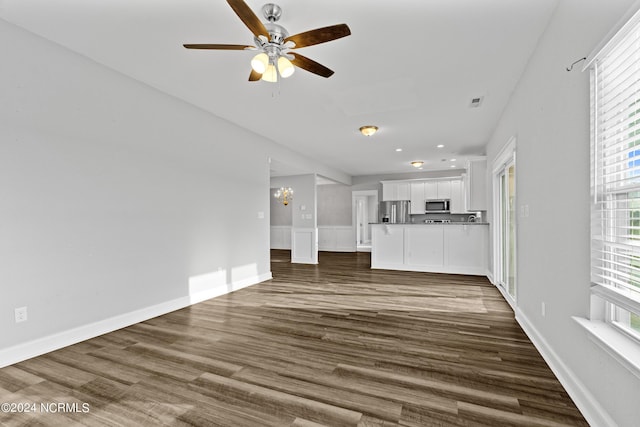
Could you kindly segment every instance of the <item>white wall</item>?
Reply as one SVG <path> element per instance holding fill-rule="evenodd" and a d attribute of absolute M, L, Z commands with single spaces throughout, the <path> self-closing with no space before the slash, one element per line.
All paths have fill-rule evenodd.
<path fill-rule="evenodd" d="M 188 304 L 214 291 L 224 292 L 270 277 L 269 252 L 269 157 L 274 156 L 314 166 L 314 162 L 201 110 L 97 64 L 19 28 L 0 20 L 0 49 L 4 55 L 0 73 L 0 323 L 0 366 L 102 331 Z M 28 322 L 14 324 L 14 308 L 28 306 Z M 322 165 L 315 165 L 325 176 L 340 178 L 342 174 Z"/>
<path fill-rule="evenodd" d="M 489 170 L 501 147 L 513 136 L 517 137 L 516 158 L 516 181 L 517 213 L 522 205 L 529 205 L 529 217 L 517 218 L 517 317 L 559 375 L 579 406 L 595 426 L 614 425 L 635 426 L 640 418 L 640 381 L 592 343 L 570 316 L 587 316 L 589 309 L 590 222 L 589 217 L 589 74 L 580 72 L 581 64 L 568 73 L 565 68 L 579 58 L 587 56 L 632 5 L 633 0 L 561 0 L 555 13 L 514 93 L 487 148 Z M 546 317 L 541 314 L 541 302 L 546 302 Z"/>
<path fill-rule="evenodd" d="M 317 185 L 317 213 L 319 226 L 351 226 L 352 222 L 352 191 L 350 186 L 338 184 Z"/>

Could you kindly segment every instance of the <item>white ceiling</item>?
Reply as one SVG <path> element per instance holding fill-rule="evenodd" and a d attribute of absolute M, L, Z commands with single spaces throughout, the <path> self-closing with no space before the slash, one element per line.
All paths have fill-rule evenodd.
<path fill-rule="evenodd" d="M 0 0 L 0 17 L 118 71 L 351 175 L 416 172 L 408 163 L 413 160 L 425 160 L 424 170 L 438 170 L 461 164 L 465 158 L 482 155 L 486 144 L 556 5 L 559 0 L 307 0 L 279 0 L 283 13 L 279 23 L 293 34 L 324 26 L 347 23 L 353 35 L 320 45 L 300 49 L 300 53 L 336 71 L 328 80 L 300 69 L 291 77 L 278 84 L 247 82 L 253 51 L 185 50 L 182 43 L 212 43 L 253 44 L 253 37 L 225 0 Z M 381 130 L 370 138 L 360 135 L 357 128 L 366 124 L 376 124 Z M 263 0 L 244 0 L 260 18 Z M 480 108 L 468 108 L 473 97 L 485 97 Z"/>

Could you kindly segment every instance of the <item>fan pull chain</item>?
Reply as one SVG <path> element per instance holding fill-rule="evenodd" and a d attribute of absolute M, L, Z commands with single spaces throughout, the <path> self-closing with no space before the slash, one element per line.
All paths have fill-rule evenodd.
<path fill-rule="evenodd" d="M 280 96 L 281 82 L 281 78 L 279 69 L 278 62 L 277 60 L 274 60 L 274 64 L 276 72 L 275 74 L 276 78 L 277 89 L 277 93 L 275 93 L 275 87 L 272 91 L 272 98 L 274 98 L 278 96 Z"/>

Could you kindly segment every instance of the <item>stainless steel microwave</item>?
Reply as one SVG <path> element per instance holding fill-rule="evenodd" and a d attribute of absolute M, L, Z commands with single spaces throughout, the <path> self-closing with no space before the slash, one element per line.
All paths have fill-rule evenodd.
<path fill-rule="evenodd" d="M 450 199 L 438 199 L 436 200 L 426 200 L 425 209 L 425 213 L 450 213 Z"/>

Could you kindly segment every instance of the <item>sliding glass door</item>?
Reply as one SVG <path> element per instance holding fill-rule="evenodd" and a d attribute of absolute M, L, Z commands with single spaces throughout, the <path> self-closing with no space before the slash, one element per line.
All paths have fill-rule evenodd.
<path fill-rule="evenodd" d="M 494 240 L 494 277 L 496 284 L 502 288 L 506 296 L 513 304 L 516 299 L 516 211 L 515 158 L 513 149 L 509 152 L 494 170 L 494 225 L 495 229 Z"/>

